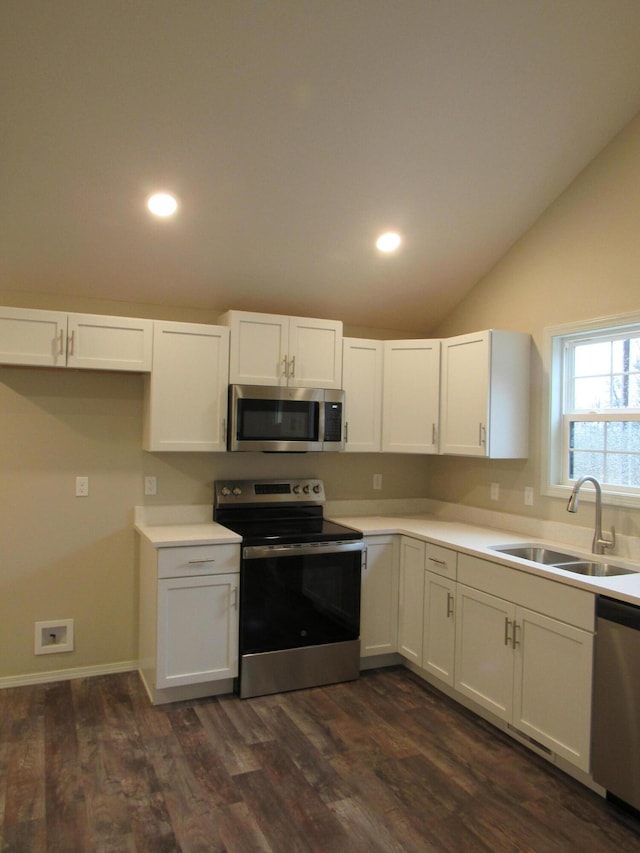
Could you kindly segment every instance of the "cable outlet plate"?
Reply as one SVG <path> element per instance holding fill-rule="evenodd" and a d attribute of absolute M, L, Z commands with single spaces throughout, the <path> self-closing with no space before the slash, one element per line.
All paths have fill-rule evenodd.
<path fill-rule="evenodd" d="M 35 623 L 35 633 L 34 652 L 36 655 L 67 652 L 74 651 L 74 619 L 59 620 L 41 621 Z"/>

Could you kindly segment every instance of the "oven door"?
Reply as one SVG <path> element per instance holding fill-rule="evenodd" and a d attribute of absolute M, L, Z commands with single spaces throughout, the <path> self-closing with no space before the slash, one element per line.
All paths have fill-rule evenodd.
<path fill-rule="evenodd" d="M 349 542 L 335 542 L 300 545 L 249 546 L 244 548 L 241 572 L 240 653 L 244 655 L 359 640 L 361 572 L 363 540 Z"/>

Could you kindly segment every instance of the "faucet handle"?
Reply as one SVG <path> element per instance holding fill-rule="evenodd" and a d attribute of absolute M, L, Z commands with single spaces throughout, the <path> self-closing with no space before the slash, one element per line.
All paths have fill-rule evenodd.
<path fill-rule="evenodd" d="M 599 543 L 604 549 L 609 549 L 613 550 L 615 548 L 616 540 L 615 528 L 612 524 L 610 535 L 610 539 L 607 534 L 602 534 Z"/>

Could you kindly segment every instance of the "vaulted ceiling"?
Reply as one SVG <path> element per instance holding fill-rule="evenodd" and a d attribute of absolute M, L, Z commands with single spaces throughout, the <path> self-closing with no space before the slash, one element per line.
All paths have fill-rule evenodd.
<path fill-rule="evenodd" d="M 640 109 L 640 3 L 636 0 L 176 0 L 1 0 L 0 17 L 0 290 L 220 309 L 237 308 L 340 318 L 355 325 L 428 332 L 483 276 L 583 168 Z M 172 220 L 153 219 L 144 207 L 147 196 L 157 188 L 174 192 L 180 201 Z M 384 257 L 373 247 L 378 234 L 392 228 L 404 237 L 401 250 Z"/>

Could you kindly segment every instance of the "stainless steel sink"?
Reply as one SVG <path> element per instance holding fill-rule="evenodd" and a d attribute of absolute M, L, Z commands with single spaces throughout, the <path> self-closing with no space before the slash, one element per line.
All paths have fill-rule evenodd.
<path fill-rule="evenodd" d="M 576 555 L 562 552 L 541 545 L 524 543 L 510 546 L 495 546 L 491 549 L 506 555 L 515 557 L 539 564 L 561 569 L 572 573 L 594 577 L 610 577 L 636 573 L 640 570 L 626 568 L 609 563 L 587 560 Z"/>
<path fill-rule="evenodd" d="M 610 577 L 628 574 L 638 573 L 634 570 L 606 563 L 601 563 L 593 561 L 576 561 L 565 563 L 555 564 L 554 567 L 567 571 L 578 574 L 596 577 Z"/>
<path fill-rule="evenodd" d="M 497 546 L 492 549 L 507 555 L 527 560 L 544 565 L 554 565 L 561 562 L 572 562 L 580 559 L 575 555 L 569 554 L 544 547 L 536 545 L 519 545 L 515 546 Z"/>

